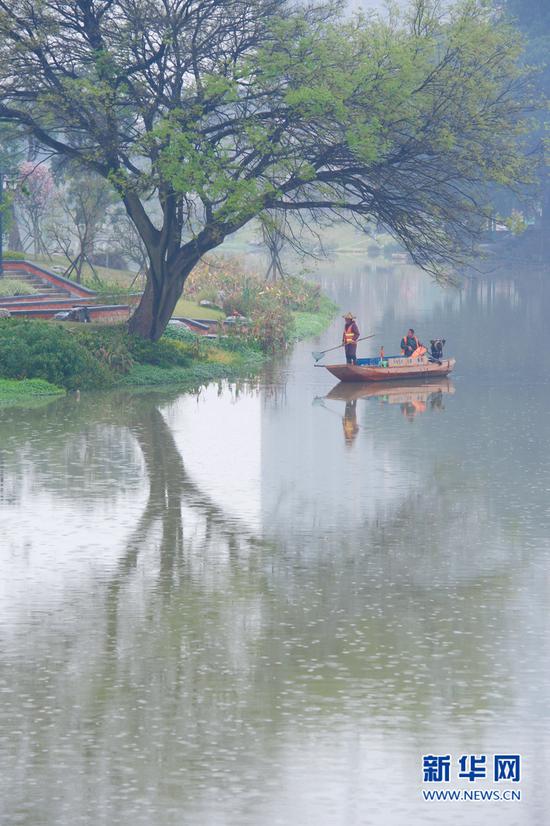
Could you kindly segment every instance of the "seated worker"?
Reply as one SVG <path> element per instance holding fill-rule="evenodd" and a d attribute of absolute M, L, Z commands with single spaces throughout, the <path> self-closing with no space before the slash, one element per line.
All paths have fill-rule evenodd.
<path fill-rule="evenodd" d="M 351 312 L 349 312 L 344 316 L 345 324 L 342 340 L 342 342 L 345 346 L 346 362 L 349 364 L 356 364 L 356 359 L 357 341 L 360 336 L 359 328 L 355 322 L 355 318 Z"/>
<path fill-rule="evenodd" d="M 430 340 L 430 358 L 437 361 L 443 357 L 443 348 L 446 342 L 445 339 Z"/>
<path fill-rule="evenodd" d="M 421 346 L 419 341 L 415 334 L 414 330 L 411 328 L 409 328 L 408 333 L 402 338 L 400 346 L 402 353 L 406 357 L 411 357 L 416 350 Z"/>

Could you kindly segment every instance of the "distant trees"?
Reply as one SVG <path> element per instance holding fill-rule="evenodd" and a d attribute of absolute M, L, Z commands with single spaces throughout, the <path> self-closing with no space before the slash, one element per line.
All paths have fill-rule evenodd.
<path fill-rule="evenodd" d="M 259 216 L 262 241 L 268 256 L 268 265 L 265 276 L 268 281 L 274 281 L 284 276 L 284 272 L 281 257 L 282 252 L 287 241 L 284 230 L 284 217 L 274 212 L 264 212 Z"/>
<path fill-rule="evenodd" d="M 55 209 L 50 220 L 49 231 L 58 248 L 64 253 L 71 263 L 68 273 L 80 283 L 84 264 L 93 265 L 92 259 L 100 236 L 110 231 L 111 216 L 109 211 L 115 201 L 115 193 L 107 181 L 99 176 L 77 166 L 66 171 L 55 200 Z"/>
<path fill-rule="evenodd" d="M 14 124 L 0 122 L 0 173 L 3 177 L 11 182 L 17 178 L 19 165 L 23 156 L 23 140 L 20 129 Z M 15 251 L 22 251 L 23 247 L 14 206 L 13 192 L 3 192 L 2 203 L 2 234 L 8 234 L 8 248 Z"/>
<path fill-rule="evenodd" d="M 148 258 L 147 249 L 134 224 L 124 210 L 116 210 L 112 218 L 111 231 L 112 245 L 119 254 L 123 256 L 126 262 L 137 270 L 134 281 L 144 282 L 147 268 Z"/>
<path fill-rule="evenodd" d="M 30 161 L 24 161 L 19 168 L 19 177 L 15 197 L 15 204 L 27 234 L 27 238 L 32 241 L 34 254 L 38 255 L 47 254 L 47 247 L 44 235 L 45 220 L 50 213 L 55 194 L 55 184 L 50 170 L 46 165 Z"/>
<path fill-rule="evenodd" d="M 538 55 L 546 67 L 545 71 L 547 88 L 550 84 L 550 66 L 548 66 L 548 48 L 550 36 L 550 7 L 546 0 L 505 0 L 498 5 L 503 6 L 508 16 L 516 22 L 522 30 L 528 33 L 531 42 L 530 49 L 532 56 Z"/>
<path fill-rule="evenodd" d="M 441 15 L 436 1 L 414 0 L 402 17 L 393 12 L 386 20 L 362 17 L 344 18 L 335 3 L 302 4 L 283 0 L 53 0 L 40 4 L 22 0 L 0 0 L 0 119 L 24 125 L 42 145 L 103 177 L 114 187 L 147 250 L 148 268 L 145 293 L 130 323 L 132 331 L 155 340 L 163 333 L 187 277 L 202 256 L 263 211 L 294 215 L 300 221 L 316 223 L 324 218 L 345 220 L 365 230 L 373 220 L 395 235 L 421 267 L 442 278 L 446 265 L 460 263 L 478 228 L 484 210 L 483 187 L 489 182 L 514 185 L 525 178 L 525 162 L 516 139 L 521 129 L 523 74 L 516 64 L 520 48 L 510 27 L 496 23 L 485 3 L 467 0 Z M 157 201 L 157 217 L 151 211 L 152 197 Z"/>
<path fill-rule="evenodd" d="M 524 61 L 538 69 L 534 79 L 535 88 L 543 99 L 537 117 L 537 126 L 533 133 L 534 150 L 538 156 L 538 176 L 540 183 L 540 191 L 542 215 L 542 233 L 547 245 L 550 246 L 550 118 L 548 114 L 548 99 L 550 95 L 550 3 L 546 0 L 506 0 L 498 4 L 505 12 L 509 20 L 519 27 L 526 38 Z"/>

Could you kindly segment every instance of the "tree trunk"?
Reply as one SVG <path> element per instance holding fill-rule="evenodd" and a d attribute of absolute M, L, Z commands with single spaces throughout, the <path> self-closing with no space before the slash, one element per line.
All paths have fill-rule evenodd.
<path fill-rule="evenodd" d="M 9 208 L 10 222 L 8 241 L 8 248 L 12 251 L 23 252 L 23 247 L 21 239 L 17 217 L 14 205 L 12 200 Z"/>
<path fill-rule="evenodd" d="M 161 337 L 174 311 L 176 305 L 181 295 L 185 281 L 197 262 L 199 257 L 193 256 L 177 268 L 172 269 L 164 265 L 159 273 L 152 272 L 150 265 L 145 288 L 139 304 L 129 321 L 128 326 L 130 332 L 144 338 L 156 341 Z"/>

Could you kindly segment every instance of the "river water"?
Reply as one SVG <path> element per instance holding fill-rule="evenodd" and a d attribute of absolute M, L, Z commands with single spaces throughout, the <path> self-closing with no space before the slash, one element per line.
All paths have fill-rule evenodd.
<path fill-rule="evenodd" d="M 72 396 L 30 409 L 0 409 L 0 821 L 28 826 L 146 826 L 330 826 L 434 824 L 548 824 L 547 777 L 550 771 L 549 650 L 550 523 L 548 285 L 534 275 L 470 282 L 460 291 L 444 291 L 411 267 L 369 267 L 351 256 L 325 268 L 318 278 L 342 309 L 356 311 L 362 333 L 377 332 L 360 354 L 394 351 L 405 329 L 412 325 L 423 340 L 444 335 L 447 354 L 457 357 L 456 374 L 432 386 L 388 387 L 381 392 L 341 389 L 325 370 L 313 367 L 312 351 L 340 341 L 341 317 L 321 338 L 301 343 L 252 383 L 212 385 L 199 394 L 153 393 Z M 521 790 L 521 801 L 424 801 L 423 790 Z M 450 783 L 423 781 L 423 755 L 450 756 Z M 493 780 L 493 755 L 521 755 L 521 780 Z M 458 778 L 461 757 L 486 756 L 485 778 Z"/>

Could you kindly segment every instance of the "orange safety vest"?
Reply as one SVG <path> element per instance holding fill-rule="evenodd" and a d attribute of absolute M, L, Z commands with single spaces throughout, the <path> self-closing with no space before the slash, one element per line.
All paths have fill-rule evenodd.
<path fill-rule="evenodd" d="M 412 337 L 416 344 L 417 345 L 415 351 L 416 353 L 416 349 L 421 346 L 420 345 L 419 341 L 416 335 Z M 405 343 L 406 345 L 408 337 L 409 336 L 405 335 L 404 334 L 402 341 L 406 342 Z M 405 348 L 401 348 L 401 352 L 403 356 L 405 353 Z M 410 357 L 414 357 L 414 353 L 410 356 Z"/>
<path fill-rule="evenodd" d="M 356 342 L 356 333 L 352 329 L 351 324 L 350 327 L 346 327 L 343 334 L 344 344 L 348 345 Z"/>
<path fill-rule="evenodd" d="M 426 348 L 423 345 L 419 345 L 415 351 L 411 354 L 411 358 L 417 358 L 422 356 L 427 352 Z"/>

